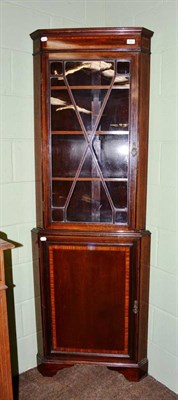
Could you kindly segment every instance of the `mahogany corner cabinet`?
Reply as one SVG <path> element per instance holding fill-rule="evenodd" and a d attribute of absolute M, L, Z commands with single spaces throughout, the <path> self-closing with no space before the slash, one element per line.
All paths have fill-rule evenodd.
<path fill-rule="evenodd" d="M 147 343 L 149 278 L 150 233 L 145 228 L 147 173 L 149 98 L 150 62 L 150 40 L 153 32 L 144 28 L 85 28 L 83 29 L 53 29 L 37 30 L 31 34 L 34 44 L 34 80 L 35 130 L 37 227 L 33 231 L 33 239 L 38 239 L 43 335 L 43 354 L 38 354 L 38 368 L 44 375 L 52 375 L 60 369 L 82 363 L 103 365 L 122 373 L 127 378 L 135 381 L 146 375 L 148 370 Z"/>

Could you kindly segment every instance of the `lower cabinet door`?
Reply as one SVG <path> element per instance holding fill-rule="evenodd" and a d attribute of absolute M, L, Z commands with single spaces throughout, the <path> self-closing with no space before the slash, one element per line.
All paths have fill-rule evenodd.
<path fill-rule="evenodd" d="M 135 332 L 136 328 L 137 283 L 138 257 L 137 242 L 117 244 L 70 243 L 48 242 L 42 243 L 43 262 L 41 267 L 42 287 L 42 304 L 46 355 L 71 354 L 111 356 L 118 356 L 133 359 L 135 354 L 136 340 Z"/>

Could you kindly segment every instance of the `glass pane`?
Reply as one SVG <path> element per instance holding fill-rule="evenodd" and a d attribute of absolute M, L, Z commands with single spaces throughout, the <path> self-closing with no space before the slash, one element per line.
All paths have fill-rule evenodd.
<path fill-rule="evenodd" d="M 106 182 L 106 184 L 110 194 L 115 207 L 121 209 L 119 208 L 123 209 L 127 208 L 127 182 L 111 181 L 110 182 Z"/>
<path fill-rule="evenodd" d="M 52 90 L 51 93 L 51 130 L 62 130 L 66 131 L 73 130 L 81 130 L 81 127 L 79 123 L 73 106 L 67 90 L 61 90 L 57 91 Z"/>
<path fill-rule="evenodd" d="M 96 163 L 93 158 L 91 152 L 89 148 L 88 150 L 80 173 L 80 177 L 84 177 L 93 178 L 99 177 L 99 175 L 98 171 L 96 167 Z"/>
<path fill-rule="evenodd" d="M 58 61 L 54 61 L 56 62 L 52 62 L 50 65 L 50 71 L 51 75 L 62 75 L 63 71 L 63 63 Z"/>
<path fill-rule="evenodd" d="M 72 181 L 53 181 L 52 184 L 52 207 L 64 207 L 70 190 L 72 183 Z"/>
<path fill-rule="evenodd" d="M 63 76 L 62 76 L 55 78 L 51 78 L 51 86 L 52 88 L 56 87 L 65 86 L 65 82 L 64 81 Z"/>
<path fill-rule="evenodd" d="M 128 75 L 129 75 L 130 71 L 130 63 L 126 61 L 117 61 L 117 74 Z"/>
<path fill-rule="evenodd" d="M 105 97 L 107 92 L 107 90 L 94 89 L 89 90 L 85 89 L 86 90 L 72 90 L 72 94 L 73 94 L 76 105 L 81 117 L 86 130 L 91 131 L 94 127 Z"/>
<path fill-rule="evenodd" d="M 102 184 L 101 186 L 101 197 L 100 204 L 101 202 L 100 209 L 100 222 L 112 222 L 112 212 L 111 207 L 109 202 L 104 188 Z"/>
<path fill-rule="evenodd" d="M 61 221 L 60 222 L 64 221 L 64 211 L 61 207 L 61 209 L 52 209 L 52 220 L 53 222 L 57 222 Z"/>
<path fill-rule="evenodd" d="M 110 61 L 87 61 L 81 62 L 73 61 L 71 62 L 66 62 L 65 70 L 65 74 L 67 78 L 69 85 L 74 86 L 79 85 L 77 86 L 92 85 L 110 85 L 113 75 L 114 67 L 114 63 Z"/>
<path fill-rule="evenodd" d="M 123 224 L 127 224 L 128 220 L 128 216 L 127 212 L 118 211 L 117 213 L 116 211 L 116 223 Z"/>
<path fill-rule="evenodd" d="M 61 62 L 59 62 L 55 61 L 57 62 L 52 62 L 50 65 L 51 71 L 51 75 L 54 76 L 55 76 L 55 78 L 51 78 L 51 86 L 65 86 L 64 80 L 63 77 L 63 63 Z"/>
<path fill-rule="evenodd" d="M 113 178 L 126 178 L 128 173 L 128 158 L 129 148 L 128 139 L 128 135 L 111 135 L 98 135 L 94 137 L 93 143 L 93 147 L 98 161 L 104 177 Z"/>
<path fill-rule="evenodd" d="M 83 135 L 79 135 L 53 135 L 52 140 L 52 177 L 75 177 L 78 167 L 87 145 L 85 139 Z M 88 168 L 88 176 L 90 172 Z"/>
<path fill-rule="evenodd" d="M 67 212 L 67 221 L 100 222 L 112 222 L 112 213 L 110 205 L 105 192 L 100 181 L 94 181 L 90 182 L 86 181 L 78 181 L 74 190 L 73 194 L 71 198 Z"/>
<path fill-rule="evenodd" d="M 91 221 L 91 210 L 92 206 L 91 197 L 91 182 L 87 182 L 83 181 L 85 182 L 77 182 L 72 196 L 67 210 L 67 220 L 70 221 L 83 221 L 83 222 L 87 221 Z"/>
<path fill-rule="evenodd" d="M 128 62 L 118 61 L 120 62 L 117 62 L 117 72 L 115 77 L 114 84 L 115 85 L 119 86 L 125 89 L 127 89 L 129 88 L 130 80 L 130 63 Z"/>
<path fill-rule="evenodd" d="M 98 130 L 102 131 L 117 130 L 128 130 L 129 120 L 129 90 L 127 89 L 113 89 L 111 92 L 102 116 L 98 126 Z"/>

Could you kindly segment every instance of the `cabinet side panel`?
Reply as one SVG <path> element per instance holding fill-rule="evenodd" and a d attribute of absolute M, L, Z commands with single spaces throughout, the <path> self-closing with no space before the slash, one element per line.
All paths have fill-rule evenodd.
<path fill-rule="evenodd" d="M 147 171 L 148 149 L 148 144 L 149 106 L 149 85 L 150 77 L 149 79 L 150 69 L 150 58 L 149 54 L 140 53 L 140 80 L 139 103 L 139 145 L 138 168 L 137 193 L 136 212 L 136 229 L 145 229 L 146 211 L 146 206 L 147 184 Z"/>
<path fill-rule="evenodd" d="M 50 287 L 49 278 L 48 257 L 48 253 L 47 249 L 46 242 L 40 241 L 40 261 L 39 265 L 40 269 L 40 283 L 41 305 L 42 322 L 43 340 L 43 355 L 46 355 L 45 356 L 50 353 L 51 344 L 52 340 L 51 319 L 51 313 L 50 306 L 51 298 Z M 40 349 L 38 349 L 39 351 L 40 356 L 42 356 L 42 352 L 40 355 Z"/>
<path fill-rule="evenodd" d="M 42 140 L 41 135 L 42 137 L 41 114 L 41 56 L 37 54 L 34 58 L 34 118 L 35 140 L 35 169 L 36 191 L 36 219 L 38 228 L 43 226 L 43 210 L 42 203 L 43 205 L 42 198 Z"/>
<path fill-rule="evenodd" d="M 138 102 L 139 94 L 139 53 L 134 53 L 136 54 L 132 54 L 131 73 L 131 89 L 130 93 L 131 97 L 130 100 L 131 104 L 130 121 L 130 158 L 129 156 L 130 162 L 130 176 L 131 178 L 129 187 L 130 195 L 130 202 L 131 200 L 130 207 L 130 229 L 135 229 L 136 219 L 136 193 L 137 171 L 137 154 L 132 155 L 133 149 L 139 145 L 138 131 L 139 127 L 138 122 L 139 106 Z"/>
<path fill-rule="evenodd" d="M 150 235 L 143 237 L 141 241 L 141 249 L 140 272 L 140 290 L 139 297 L 140 295 L 139 308 L 139 337 L 138 344 L 139 342 L 138 355 L 138 361 L 144 360 L 147 356 L 147 345 L 148 323 L 148 312 L 149 290 L 149 285 L 150 263 Z"/>

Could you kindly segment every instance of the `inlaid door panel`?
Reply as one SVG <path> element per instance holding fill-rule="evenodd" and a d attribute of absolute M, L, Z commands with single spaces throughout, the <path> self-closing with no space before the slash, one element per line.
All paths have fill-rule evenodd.
<path fill-rule="evenodd" d="M 73 244 L 69 244 L 47 243 L 48 269 L 47 273 L 50 285 L 50 302 L 48 313 L 50 315 L 51 337 L 51 351 L 120 354 L 124 356 L 128 356 L 133 353 L 134 334 L 133 315 L 131 308 L 134 301 L 134 292 L 135 272 L 132 265 L 136 246 L 131 245 Z"/>

